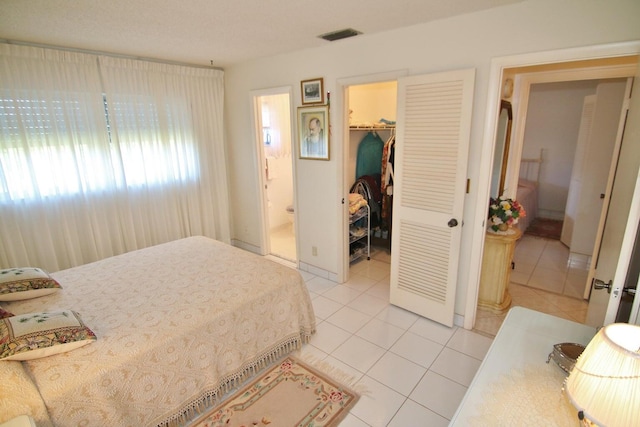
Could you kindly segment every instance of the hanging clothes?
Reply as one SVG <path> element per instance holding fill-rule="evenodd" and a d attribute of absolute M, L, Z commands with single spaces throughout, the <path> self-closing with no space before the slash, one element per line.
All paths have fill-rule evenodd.
<path fill-rule="evenodd" d="M 389 229 L 391 217 L 391 207 L 392 209 L 391 197 L 393 194 L 393 167 L 395 151 L 395 134 L 392 134 L 383 147 L 381 183 L 381 192 L 382 196 L 381 205 L 381 215 L 383 226 Z"/>
<path fill-rule="evenodd" d="M 381 162 L 381 190 L 382 194 L 392 194 L 393 178 L 393 165 L 395 149 L 395 135 L 391 135 L 389 139 L 385 143 L 383 148 L 383 152 Z M 389 190 L 391 192 L 388 192 L 388 187 L 390 187 Z"/>
<path fill-rule="evenodd" d="M 376 132 L 368 132 L 358 145 L 356 164 L 356 180 L 365 175 L 375 175 L 381 173 L 381 165 L 383 148 L 385 143 Z"/>

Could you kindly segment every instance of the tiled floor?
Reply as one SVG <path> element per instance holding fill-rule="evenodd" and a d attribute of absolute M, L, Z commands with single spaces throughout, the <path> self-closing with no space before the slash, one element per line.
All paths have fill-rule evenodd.
<path fill-rule="evenodd" d="M 582 299 L 589 268 L 588 257 L 574 254 L 570 256 L 569 249 L 558 240 L 553 240 L 530 236 L 525 234 L 517 243 L 514 256 L 515 267 L 511 276 L 511 282 L 575 298 Z"/>
<path fill-rule="evenodd" d="M 310 291 L 317 319 L 317 333 L 302 351 L 303 355 L 328 363 L 356 380 L 357 386 L 366 390 L 348 416 L 341 422 L 340 427 L 387 426 L 447 426 L 491 343 L 492 338 L 456 327 L 449 328 L 389 304 L 389 254 L 377 250 L 370 261 L 363 260 L 352 265 L 348 282 L 339 284 L 301 271 Z"/>
<path fill-rule="evenodd" d="M 343 427 L 386 426 L 446 426 L 464 395 L 505 316 L 478 310 L 475 331 L 469 331 L 457 327 L 449 328 L 389 304 L 390 256 L 385 250 L 373 249 L 371 261 L 362 260 L 351 265 L 349 282 L 339 284 L 301 271 L 310 291 L 317 319 L 317 333 L 302 351 L 303 355 L 328 363 L 357 381 L 357 386 L 366 389 L 359 401 L 339 426 Z M 559 242 L 524 236 L 518 244 L 514 260 L 516 264 L 509 290 L 514 304 L 581 322 L 585 320 L 587 302 L 572 295 L 578 295 L 580 270 L 568 262 L 569 254 Z M 541 283 L 547 290 L 530 287 Z"/>
<path fill-rule="evenodd" d="M 511 282 L 508 288 L 512 298 L 512 306 L 521 306 L 582 323 L 585 321 L 588 305 L 582 296 L 588 273 L 586 260 L 582 261 L 570 260 L 569 249 L 559 241 L 524 235 L 517 243 L 514 256 L 515 269 L 511 272 Z M 479 309 L 476 316 L 475 330 L 489 334 L 495 335 L 507 314 L 497 315 L 485 310 Z"/>
<path fill-rule="evenodd" d="M 271 254 L 275 256 L 286 260 L 295 262 L 296 258 L 295 238 L 293 224 L 289 223 L 275 228 L 270 231 Z"/>

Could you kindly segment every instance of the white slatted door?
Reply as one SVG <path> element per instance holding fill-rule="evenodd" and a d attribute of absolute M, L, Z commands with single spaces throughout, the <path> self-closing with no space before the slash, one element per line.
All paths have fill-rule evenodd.
<path fill-rule="evenodd" d="M 461 236 L 462 216 L 466 185 L 466 174 L 475 74 L 475 69 L 464 70 L 403 78 L 398 81 L 398 121 L 396 142 L 392 237 L 392 252 L 390 302 L 398 306 L 448 326 L 453 326 L 455 294 Z"/>

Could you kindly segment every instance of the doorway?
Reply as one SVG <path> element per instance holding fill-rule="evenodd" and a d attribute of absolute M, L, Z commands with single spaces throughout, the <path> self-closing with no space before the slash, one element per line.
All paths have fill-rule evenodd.
<path fill-rule="evenodd" d="M 263 252 L 285 263 L 297 263 L 295 192 L 294 179 L 290 98 L 289 90 L 283 91 L 274 90 L 273 92 L 254 95 L 255 134 L 257 143 L 257 157 L 262 165 L 259 178 L 262 190 L 263 226 Z"/>
<path fill-rule="evenodd" d="M 593 80 L 531 84 L 522 154 L 522 158 L 532 158 L 538 152 L 539 160 L 534 178 L 522 173 L 523 167 L 529 163 L 521 160 L 520 179 L 515 197 L 522 202 L 521 195 L 530 188 L 522 186 L 534 181 L 536 202 L 528 211 L 522 228 L 525 234 L 516 246 L 539 246 L 542 252 L 538 258 L 532 253 L 517 260 L 511 282 L 579 299 L 585 298 L 589 268 L 596 241 L 611 163 L 618 160 L 613 157 L 620 116 L 625 96 L 626 79 Z M 592 116 L 597 113 L 595 122 Z"/>
<path fill-rule="evenodd" d="M 509 183 L 505 192 L 508 197 L 517 198 L 518 180 L 523 178 L 519 173 L 520 159 L 536 157 L 542 158 L 542 169 L 535 170 L 536 174 L 550 174 L 556 176 L 556 180 L 564 181 L 561 185 L 546 177 L 547 195 L 538 194 L 539 216 L 566 221 L 565 209 L 569 187 L 572 166 L 579 161 L 575 147 L 569 152 L 561 154 L 562 144 L 554 140 L 552 120 L 537 123 L 532 103 L 536 97 L 535 90 L 540 93 L 557 91 L 556 96 L 563 90 L 576 92 L 575 99 L 580 102 L 579 108 L 574 108 L 579 126 L 582 110 L 582 102 L 589 91 L 594 91 L 600 86 L 615 85 L 622 86 L 616 105 L 610 108 L 615 111 L 616 117 L 613 129 L 609 129 L 609 138 L 621 137 L 621 127 L 618 122 L 623 123 L 624 115 L 620 116 L 625 97 L 624 88 L 627 77 L 633 76 L 638 57 L 631 56 L 613 59 L 593 60 L 586 66 L 574 63 L 560 63 L 543 66 L 503 68 L 503 79 L 520 80 L 520 99 L 517 92 L 514 96 L 516 105 L 520 100 L 517 128 L 514 132 L 514 143 L 508 168 Z M 580 250 L 578 245 L 564 245 L 558 240 L 553 243 L 560 252 L 564 252 L 565 265 L 558 265 L 558 260 L 562 258 L 561 254 L 557 251 L 548 258 L 549 264 L 556 262 L 557 274 L 550 269 L 546 271 L 547 276 L 536 279 L 562 300 L 563 292 L 577 299 L 574 303 L 565 299 L 568 306 L 578 308 L 582 298 L 588 298 L 585 288 L 589 290 L 593 269 L 589 272 L 592 250 L 597 256 L 598 240 L 594 237 Z M 602 205 L 607 203 L 610 195 L 605 200 L 601 200 L 598 206 L 591 205 L 590 210 L 597 213 L 597 217 L 586 226 L 580 226 L 579 237 L 584 239 L 587 234 L 595 235 L 597 229 L 601 234 L 604 226 L 604 218 L 599 218 Z M 611 168 L 615 171 L 617 154 L 610 149 L 609 160 L 600 154 L 605 183 L 598 184 L 596 188 L 607 187 L 607 175 Z M 546 134 L 539 138 L 553 144 L 547 148 L 534 145 L 527 147 L 527 140 L 536 140 L 536 137 L 527 139 L 525 133 L 533 129 Z M 531 276 L 534 265 L 519 271 L 516 263 L 516 270 L 512 271 L 512 283 L 526 283 Z M 583 323 L 602 323 L 582 307 L 582 313 L 571 319 Z M 548 98 L 539 104 L 543 113 L 549 113 L 552 104 Z M 545 191 L 545 176 L 539 184 L 539 192 Z M 531 247 L 530 241 L 524 243 L 522 238 L 518 245 Z M 563 162 L 569 165 L 569 169 L 561 167 Z M 541 249 L 547 242 L 538 242 Z M 604 194 L 600 194 L 596 199 L 604 199 Z M 588 303 L 588 311 L 593 312 L 592 308 Z M 572 138 L 576 139 L 577 128 Z M 614 172 L 608 178 L 613 180 Z M 619 68 L 627 68 L 622 73 Z M 631 67 L 620 66 L 624 63 Z M 539 303 L 545 304 L 542 298 Z M 545 152 L 545 155 L 535 154 Z M 604 319 L 604 310 L 601 314 Z"/>
<path fill-rule="evenodd" d="M 349 135 L 348 142 L 348 153 L 345 169 L 345 182 L 348 192 L 366 186 L 373 198 L 369 202 L 371 212 L 369 248 L 361 253 L 369 253 L 371 259 L 387 264 L 391 263 L 391 225 L 393 187 L 391 178 L 393 169 L 386 169 L 389 152 L 384 150 L 390 146 L 389 141 L 395 137 L 395 128 L 397 109 L 397 80 L 363 84 L 355 84 L 347 87 Z M 367 257 L 358 256 L 359 245 L 366 240 L 358 240 L 350 238 L 349 251 L 349 262 L 350 268 L 367 261 Z M 350 236 L 358 224 L 350 224 Z"/>

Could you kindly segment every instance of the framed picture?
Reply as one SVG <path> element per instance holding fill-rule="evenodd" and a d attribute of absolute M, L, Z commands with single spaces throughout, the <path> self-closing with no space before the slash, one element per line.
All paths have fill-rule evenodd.
<path fill-rule="evenodd" d="M 328 105 L 315 105 L 317 106 L 301 107 L 298 108 L 298 146 L 300 159 L 329 160 L 329 109 Z"/>
<path fill-rule="evenodd" d="M 301 81 L 302 105 L 313 104 L 324 104 L 324 99 L 323 78 L 317 78 L 315 79 Z"/>

